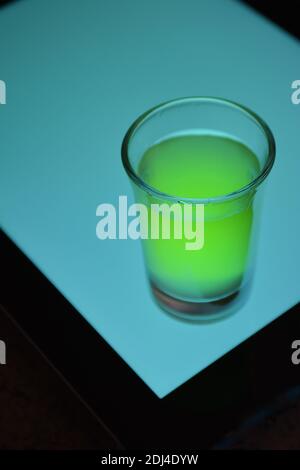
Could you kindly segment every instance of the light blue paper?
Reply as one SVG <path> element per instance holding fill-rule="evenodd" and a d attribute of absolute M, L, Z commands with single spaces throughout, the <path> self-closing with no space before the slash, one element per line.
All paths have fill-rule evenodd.
<path fill-rule="evenodd" d="M 291 82 L 300 78 L 300 46 L 297 41 L 240 3 L 228 0 L 153 0 L 149 1 L 55 0 L 25 0 L 0 10 L 0 79 L 5 80 L 7 88 L 7 104 L 0 106 L 0 209 L 2 227 L 26 254 L 159 397 L 164 396 L 276 318 L 299 300 L 299 241 L 300 107 L 291 103 Z M 199 325 L 182 323 L 167 316 L 153 303 L 145 276 L 140 243 L 128 240 L 102 241 L 96 238 L 96 206 L 103 202 L 116 203 L 119 195 L 131 195 L 131 188 L 120 161 L 120 146 L 124 133 L 135 118 L 150 107 L 168 99 L 192 95 L 213 95 L 235 100 L 249 106 L 264 118 L 273 130 L 277 144 L 277 159 L 266 188 L 257 263 L 252 293 L 246 306 L 235 316 L 214 324 Z M 101 374 L 102 364 L 95 364 L 95 372 Z"/>

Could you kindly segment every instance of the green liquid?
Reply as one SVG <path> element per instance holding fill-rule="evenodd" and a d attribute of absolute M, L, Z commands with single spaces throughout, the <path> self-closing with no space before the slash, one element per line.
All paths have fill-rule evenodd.
<path fill-rule="evenodd" d="M 201 250 L 193 251 L 186 250 L 186 239 L 151 239 L 143 240 L 145 257 L 150 279 L 162 290 L 168 294 L 184 300 L 190 301 L 220 299 L 238 290 L 244 280 L 249 256 L 250 241 L 253 222 L 253 191 L 228 202 L 206 204 L 204 209 L 205 213 L 204 232 L 204 246 Z M 179 135 L 165 139 L 149 148 L 142 157 L 138 170 L 139 175 L 146 183 L 160 191 L 177 197 L 196 198 L 208 198 L 224 195 L 237 190 L 251 182 L 257 175 L 260 169 L 257 157 L 250 149 L 240 142 L 220 135 Z M 148 205 L 167 202 L 147 195 L 146 200 Z M 143 197 L 139 193 L 138 200 Z"/>

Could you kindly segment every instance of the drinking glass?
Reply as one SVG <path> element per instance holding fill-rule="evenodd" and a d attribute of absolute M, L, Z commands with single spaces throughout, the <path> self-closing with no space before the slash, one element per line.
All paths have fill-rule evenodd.
<path fill-rule="evenodd" d="M 147 223 L 149 236 L 142 239 L 145 263 L 152 292 L 157 303 L 167 312 L 187 320 L 207 321 L 216 320 L 238 310 L 246 301 L 252 275 L 257 239 L 263 183 L 272 168 L 275 157 L 275 143 L 273 135 L 267 124 L 255 113 L 244 106 L 225 99 L 210 97 L 189 97 L 169 101 L 154 107 L 143 114 L 131 125 L 124 138 L 122 145 L 122 162 L 133 186 L 136 203 L 144 205 L 148 210 Z M 188 222 L 204 235 L 197 249 L 187 249 L 187 244 L 190 240 L 185 234 L 184 227 Z M 166 208 L 181 207 L 183 216 L 172 209 L 169 213 L 169 222 L 159 208 L 163 203 Z M 161 227 L 165 222 L 169 223 L 168 237 L 162 235 Z M 181 238 L 175 233 L 181 223 L 183 227 Z M 184 211 L 188 206 L 190 210 L 186 216 Z"/>

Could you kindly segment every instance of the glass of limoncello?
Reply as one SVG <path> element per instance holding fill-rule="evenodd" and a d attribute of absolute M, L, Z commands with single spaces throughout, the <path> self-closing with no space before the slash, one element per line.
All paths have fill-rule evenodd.
<path fill-rule="evenodd" d="M 273 135 L 266 123 L 248 108 L 224 99 L 208 97 L 192 97 L 173 100 L 154 107 L 139 117 L 128 130 L 122 143 L 122 162 L 133 184 L 136 202 L 148 208 L 147 223 L 147 234 L 141 237 L 146 267 L 152 292 L 157 303 L 166 311 L 183 319 L 208 321 L 219 319 L 238 310 L 246 300 L 252 275 L 260 208 L 262 183 L 270 172 L 275 158 L 275 143 Z M 203 237 L 192 249 L 187 249 L 191 233 L 183 229 L 187 223 Z M 175 210 L 161 211 L 161 206 L 181 208 L 183 216 Z M 190 210 L 188 217 L 184 211 L 188 206 Z M 203 209 L 198 214 L 196 207 Z"/>

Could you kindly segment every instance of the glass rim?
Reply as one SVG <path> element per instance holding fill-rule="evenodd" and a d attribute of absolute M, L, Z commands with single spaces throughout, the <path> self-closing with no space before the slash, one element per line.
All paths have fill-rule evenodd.
<path fill-rule="evenodd" d="M 247 107 L 231 100 L 212 96 L 193 96 L 187 97 L 177 98 L 163 102 L 149 109 L 140 115 L 132 124 L 127 131 L 122 142 L 121 151 L 122 162 L 125 170 L 130 178 L 141 188 L 153 196 L 157 198 L 180 202 L 181 203 L 200 204 L 223 202 L 236 198 L 259 186 L 265 179 L 271 170 L 275 160 L 276 146 L 274 137 L 272 131 L 263 119 L 253 111 Z M 187 102 L 193 102 L 221 104 L 232 108 L 248 116 L 251 120 L 255 122 L 262 131 L 266 139 L 268 146 L 268 152 L 265 164 L 257 176 L 246 185 L 232 192 L 214 197 L 202 198 L 193 198 L 177 196 L 163 192 L 148 184 L 136 173 L 131 164 L 129 159 L 128 150 L 129 144 L 135 133 L 142 124 L 150 117 L 163 109 L 179 104 L 189 103 Z"/>

